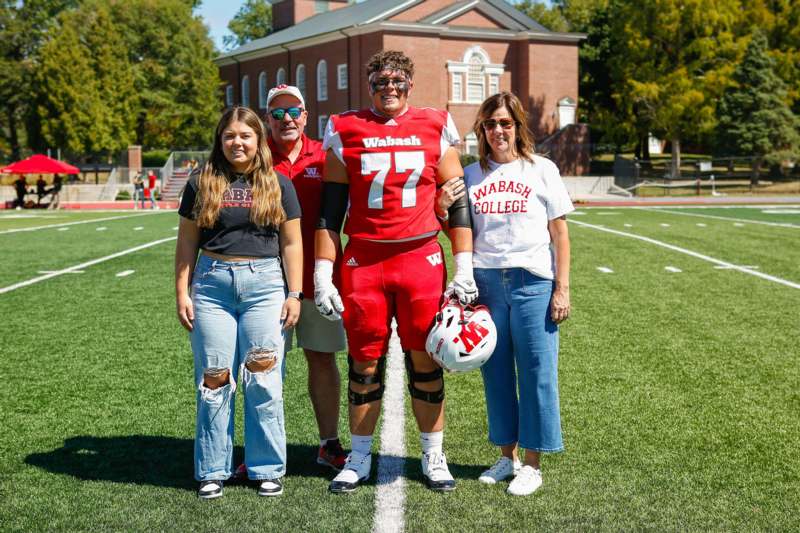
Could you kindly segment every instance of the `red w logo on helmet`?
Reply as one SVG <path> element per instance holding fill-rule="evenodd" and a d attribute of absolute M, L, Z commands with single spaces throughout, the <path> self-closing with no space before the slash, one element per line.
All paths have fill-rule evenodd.
<path fill-rule="evenodd" d="M 489 335 L 489 330 L 477 322 L 470 321 L 463 325 L 459 334 L 459 338 L 466 349 L 466 353 L 470 353 L 477 345 Z"/>

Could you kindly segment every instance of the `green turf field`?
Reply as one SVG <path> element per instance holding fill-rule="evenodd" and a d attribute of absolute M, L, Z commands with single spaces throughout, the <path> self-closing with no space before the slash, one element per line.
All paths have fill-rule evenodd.
<path fill-rule="evenodd" d="M 798 208 L 758 208 L 582 209 L 571 217 L 573 316 L 561 330 L 560 377 L 565 453 L 543 458 L 544 487 L 528 499 L 506 496 L 504 483 L 489 487 L 478 484 L 477 475 L 497 457 L 487 440 L 480 373 L 447 376 L 448 410 L 445 449 L 459 488 L 453 494 L 433 494 L 420 484 L 419 443 L 410 409 L 406 404 L 405 523 L 408 531 L 526 531 L 641 530 L 664 531 L 797 530 L 800 523 L 800 394 L 800 213 Z M 326 491 L 331 473 L 315 464 L 316 429 L 305 385 L 305 361 L 299 350 L 289 354 L 285 398 L 289 464 L 284 496 L 272 499 L 257 498 L 254 487 L 226 484 L 224 499 L 198 502 L 192 477 L 194 398 L 189 342 L 174 316 L 171 240 L 24 286 L 27 281 L 174 236 L 178 216 L 170 211 L 125 218 L 133 213 L 59 213 L 41 218 L 0 218 L 0 312 L 3 318 L 0 371 L 7 384 L 0 389 L 0 531 L 212 531 L 370 531 L 375 513 L 377 460 L 371 481 L 353 496 L 331 496 Z M 7 231 L 111 217 L 107 220 L 27 231 Z M 347 437 L 345 415 L 340 430 Z"/>

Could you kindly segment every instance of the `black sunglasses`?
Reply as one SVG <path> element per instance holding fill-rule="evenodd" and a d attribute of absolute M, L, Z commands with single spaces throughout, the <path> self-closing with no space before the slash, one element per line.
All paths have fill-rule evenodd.
<path fill-rule="evenodd" d="M 408 80 L 404 78 L 380 78 L 371 82 L 371 87 L 374 92 L 379 92 L 388 88 L 391 84 L 400 92 L 407 92 L 409 87 Z"/>
<path fill-rule="evenodd" d="M 292 106 L 294 107 L 282 108 L 275 108 L 270 110 L 269 113 L 272 118 L 276 120 L 282 120 L 287 113 L 292 119 L 296 119 L 300 117 L 304 109 L 298 106 Z"/>

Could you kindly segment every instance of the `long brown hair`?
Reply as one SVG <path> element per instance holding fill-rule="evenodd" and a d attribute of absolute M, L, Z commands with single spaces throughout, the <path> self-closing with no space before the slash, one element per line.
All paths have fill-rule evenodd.
<path fill-rule="evenodd" d="M 194 209 L 198 226 L 209 228 L 215 226 L 221 207 L 224 193 L 235 178 L 236 172 L 225 156 L 222 147 L 222 134 L 227 127 L 234 122 L 241 122 L 250 127 L 257 135 L 258 146 L 255 156 L 245 172 L 246 179 L 252 188 L 253 198 L 250 210 L 250 219 L 253 223 L 263 226 L 278 226 L 287 219 L 281 201 L 281 193 L 277 175 L 273 168 L 271 153 L 268 147 L 265 127 L 256 113 L 247 107 L 235 106 L 225 111 L 220 119 L 216 128 L 213 147 L 209 159 L 205 164 L 198 178 L 198 189 Z"/>
<path fill-rule="evenodd" d="M 528 115 L 518 97 L 512 93 L 504 91 L 491 96 L 482 102 L 472 129 L 478 140 L 480 166 L 485 171 L 488 167 L 491 148 L 482 124 L 498 109 L 505 107 L 508 111 L 515 123 L 515 151 L 517 156 L 532 163 L 532 157 L 535 152 L 534 148 L 533 137 L 528 127 Z"/>

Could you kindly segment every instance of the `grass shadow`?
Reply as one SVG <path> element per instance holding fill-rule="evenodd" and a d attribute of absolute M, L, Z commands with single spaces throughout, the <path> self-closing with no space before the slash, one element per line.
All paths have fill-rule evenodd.
<path fill-rule="evenodd" d="M 193 440 L 173 437 L 138 435 L 108 437 L 77 436 L 66 439 L 63 446 L 50 451 L 29 454 L 25 459 L 25 463 L 53 473 L 72 476 L 86 481 L 109 481 L 119 483 L 139 484 L 195 490 L 196 486 L 193 476 Z M 316 477 L 328 479 L 333 478 L 333 470 L 316 463 L 317 446 L 288 443 L 287 448 L 288 477 Z M 244 455 L 243 448 L 237 445 L 234 451 L 234 465 L 241 463 Z"/>

